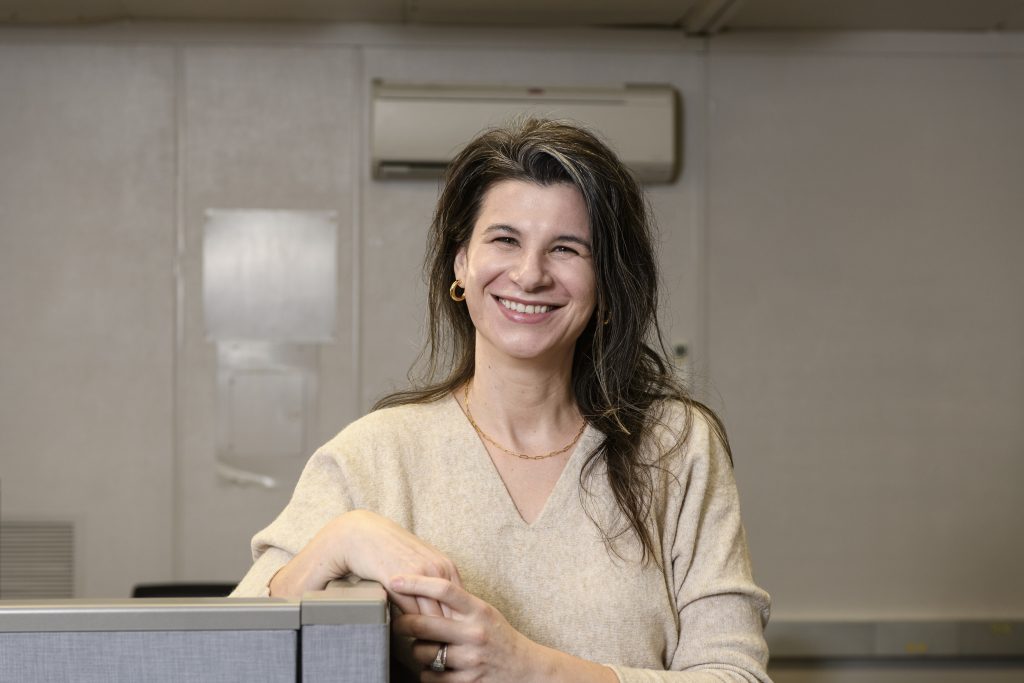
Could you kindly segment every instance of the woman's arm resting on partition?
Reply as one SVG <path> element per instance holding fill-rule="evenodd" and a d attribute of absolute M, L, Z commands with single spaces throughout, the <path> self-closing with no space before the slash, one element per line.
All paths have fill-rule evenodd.
<path fill-rule="evenodd" d="M 307 591 L 321 589 L 330 581 L 350 574 L 380 582 L 386 589 L 391 578 L 397 574 L 412 573 L 446 579 L 461 587 L 461 580 L 454 564 L 439 551 L 387 518 L 365 510 L 354 510 L 338 516 L 326 524 L 302 550 L 274 575 L 270 582 L 270 596 L 297 598 Z M 391 599 L 405 613 L 444 614 L 436 601 L 427 598 L 419 599 L 391 592 Z"/>
<path fill-rule="evenodd" d="M 393 578 L 389 586 L 390 593 L 407 597 L 431 598 L 447 608 L 450 618 L 418 614 L 404 614 L 395 619 L 392 629 L 399 635 L 415 638 L 412 653 L 414 661 L 421 666 L 420 680 L 424 683 L 446 681 L 529 682 L 590 683 L 617 683 L 617 676 L 611 669 L 543 646 L 530 640 L 514 629 L 496 609 L 452 582 L 445 579 L 414 575 L 403 575 Z M 438 674 L 428 669 L 438 651 L 439 643 L 448 643 L 446 674 Z"/>
<path fill-rule="evenodd" d="M 351 574 L 380 582 L 387 589 L 392 576 L 405 570 L 448 579 L 461 586 L 461 580 L 454 564 L 441 553 L 387 518 L 365 510 L 354 510 L 338 516 L 326 524 L 302 550 L 274 575 L 269 584 L 271 596 L 299 598 L 305 591 L 322 589 L 330 580 Z M 439 616 L 450 615 L 448 608 L 427 597 L 411 597 L 388 590 L 390 599 L 405 613 Z M 408 642 L 396 640 L 394 646 L 397 657 L 407 668 L 414 669 Z"/>

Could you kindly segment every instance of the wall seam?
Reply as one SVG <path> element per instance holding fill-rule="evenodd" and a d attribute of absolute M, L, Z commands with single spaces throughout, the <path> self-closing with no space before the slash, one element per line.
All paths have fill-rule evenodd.
<path fill-rule="evenodd" d="M 711 203 L 711 133 L 713 109 L 710 72 L 711 38 L 705 38 L 701 58 L 702 119 L 699 134 L 701 142 L 701 168 L 700 208 L 696 231 L 698 261 L 698 286 L 699 290 L 697 299 L 699 328 L 700 370 L 707 384 L 708 400 L 713 386 L 713 379 L 711 375 L 711 365 L 712 351 L 710 345 L 710 245 Z"/>
<path fill-rule="evenodd" d="M 363 384 L 364 380 L 362 366 L 363 325 L 362 306 L 362 273 L 363 173 L 366 167 L 366 154 L 367 136 L 363 134 L 366 122 L 365 108 L 369 105 L 366 100 L 364 48 L 358 45 L 353 51 L 353 81 L 351 89 L 354 100 L 353 112 L 357 122 L 351 128 L 354 166 L 352 170 L 351 229 L 351 342 L 351 363 L 353 394 L 354 419 L 363 413 Z"/>
<path fill-rule="evenodd" d="M 172 438 L 172 477 L 173 481 L 171 539 L 172 563 L 172 576 L 174 580 L 181 580 L 184 574 L 182 553 L 184 548 L 182 510 L 183 485 L 182 446 L 182 381 L 181 374 L 185 326 L 185 260 L 186 247 L 184 217 L 185 210 L 184 143 L 186 136 L 185 95 L 185 68 L 183 47 L 174 46 L 174 94 L 173 133 L 175 186 L 174 217 L 175 235 L 174 277 L 175 281 L 174 312 L 174 342 L 172 384 L 173 389 L 172 416 L 173 431 Z"/>

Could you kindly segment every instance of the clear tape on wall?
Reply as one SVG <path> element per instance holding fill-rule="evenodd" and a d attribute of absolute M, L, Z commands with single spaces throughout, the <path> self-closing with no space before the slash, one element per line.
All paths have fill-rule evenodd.
<path fill-rule="evenodd" d="M 337 219 L 334 211 L 226 210 L 207 210 L 203 248 L 203 300 L 206 335 L 217 346 L 217 472 L 222 481 L 238 485 L 274 488 L 301 468 L 298 460 L 308 453 L 313 417 L 316 413 L 319 345 L 332 342 L 335 336 L 337 289 Z"/>

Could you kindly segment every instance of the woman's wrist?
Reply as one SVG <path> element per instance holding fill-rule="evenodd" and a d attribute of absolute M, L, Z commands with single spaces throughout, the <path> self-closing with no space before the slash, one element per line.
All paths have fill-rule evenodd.
<path fill-rule="evenodd" d="M 514 680 L 525 680 L 534 683 L 619 683 L 619 678 L 611 668 L 538 643 L 517 632 L 521 643 L 525 643 L 527 647 L 513 648 L 519 650 L 513 659 L 523 666 L 513 667 Z"/>
<path fill-rule="evenodd" d="M 618 677 L 612 669 L 603 665 L 588 660 L 582 659 L 561 651 L 541 646 L 544 653 L 540 674 L 535 680 L 547 681 L 551 683 L 618 683 Z"/>
<path fill-rule="evenodd" d="M 347 574 L 337 543 L 341 534 L 336 530 L 342 518 L 338 517 L 324 526 L 304 548 L 276 573 L 269 583 L 270 595 L 274 597 L 298 598 L 307 591 L 323 589 L 329 581 Z"/>
<path fill-rule="evenodd" d="M 319 571 L 315 560 L 303 551 L 278 571 L 269 583 L 270 597 L 300 598 L 306 591 L 323 589 L 329 580 Z"/>

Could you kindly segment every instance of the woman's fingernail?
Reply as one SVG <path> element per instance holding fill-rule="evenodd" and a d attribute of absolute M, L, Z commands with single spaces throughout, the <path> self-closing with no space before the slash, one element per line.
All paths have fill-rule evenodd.
<path fill-rule="evenodd" d="M 401 577 L 394 577 L 391 581 L 392 588 L 397 589 L 402 589 L 404 586 L 404 579 Z"/>

